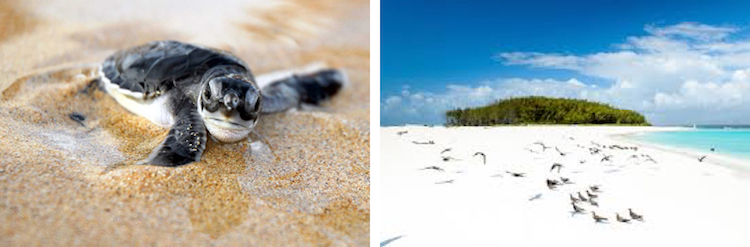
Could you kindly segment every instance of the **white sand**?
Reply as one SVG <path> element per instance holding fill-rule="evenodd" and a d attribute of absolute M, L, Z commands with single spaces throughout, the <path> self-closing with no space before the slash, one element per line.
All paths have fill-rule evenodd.
<path fill-rule="evenodd" d="M 381 190 L 379 207 L 382 217 L 378 234 L 380 242 L 397 237 L 387 246 L 661 246 L 750 246 L 750 180 L 744 170 L 729 167 L 750 166 L 746 163 L 711 163 L 712 155 L 703 163 L 698 162 L 695 153 L 676 152 L 623 140 L 614 136 L 633 132 L 663 130 L 655 127 L 615 127 L 536 126 L 532 127 L 455 128 L 391 127 L 381 129 Z M 584 192 L 588 185 L 601 185 L 598 208 L 585 203 L 579 205 L 611 219 L 609 224 L 596 224 L 590 213 L 573 215 L 568 193 Z M 604 153 L 614 155 L 611 162 L 601 162 L 603 155 L 592 155 L 587 148 L 594 146 L 591 141 L 605 145 L 639 146 L 638 151 L 603 149 Z M 644 216 L 645 220 L 626 224 L 615 221 L 615 212 L 628 217 L 628 207 Z M 561 175 L 570 179 L 576 184 L 564 185 L 554 190 L 547 189 L 546 178 L 559 179 Z M 569 155 L 561 156 L 553 148 L 541 153 L 533 153 L 527 150 L 541 151 L 541 146 L 532 143 L 542 141 L 549 146 L 556 146 Z M 646 162 L 644 158 L 628 158 L 633 155 L 648 154 L 659 163 Z M 487 165 L 483 165 L 480 157 L 471 157 L 477 150 L 487 154 Z M 461 159 L 444 162 L 440 153 L 444 148 L 453 148 L 443 155 Z M 553 162 L 565 165 L 560 173 L 549 171 Z M 506 170 L 526 173 L 525 177 L 512 177 Z M 445 171 L 419 170 L 428 166 L 439 166 Z M 411 142 L 434 141 L 435 145 L 418 145 Z M 449 179 L 454 183 L 435 184 Z M 537 200 L 528 200 L 537 195 L 542 195 Z M 406 130 L 407 134 L 396 134 Z"/>

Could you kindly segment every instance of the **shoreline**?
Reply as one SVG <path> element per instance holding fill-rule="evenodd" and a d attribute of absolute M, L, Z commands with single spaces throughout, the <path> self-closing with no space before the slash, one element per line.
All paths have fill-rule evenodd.
<path fill-rule="evenodd" d="M 646 132 L 648 131 L 640 131 L 636 132 L 609 135 L 611 139 L 637 145 L 641 145 L 650 148 L 683 156 L 695 159 L 697 159 L 705 155 L 709 156 L 711 159 L 704 162 L 703 163 L 730 169 L 742 178 L 750 179 L 750 166 L 746 165 L 750 163 L 750 159 L 745 159 L 738 157 L 719 153 L 702 151 L 695 149 L 679 147 L 655 143 L 635 139 L 632 137 Z M 692 129 L 687 127 L 663 127 L 665 130 L 653 130 L 648 132 L 656 131 L 682 131 Z"/>

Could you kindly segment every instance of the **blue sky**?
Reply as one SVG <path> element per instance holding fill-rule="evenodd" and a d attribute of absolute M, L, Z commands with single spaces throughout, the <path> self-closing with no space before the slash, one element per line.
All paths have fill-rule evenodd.
<path fill-rule="evenodd" d="M 655 124 L 689 124 L 696 123 L 733 124 L 750 122 L 750 79 L 745 79 L 745 73 L 750 74 L 750 2 L 710 1 L 469 1 L 402 1 L 382 0 L 381 5 L 381 125 L 443 123 L 443 111 L 451 108 L 483 105 L 500 98 L 530 95 L 541 95 L 596 100 L 639 111 Z"/>

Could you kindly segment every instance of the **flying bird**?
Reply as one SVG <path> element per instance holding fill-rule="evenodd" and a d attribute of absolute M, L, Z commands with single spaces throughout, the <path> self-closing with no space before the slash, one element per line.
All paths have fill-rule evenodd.
<path fill-rule="evenodd" d="M 573 184 L 573 183 L 572 180 L 571 182 L 569 178 L 561 177 L 560 176 L 560 180 L 565 184 Z"/>
<path fill-rule="evenodd" d="M 412 141 L 412 143 L 420 145 L 431 145 L 435 144 L 435 142 L 431 140 L 430 141 L 424 142 L 422 142 Z"/>
<path fill-rule="evenodd" d="M 515 177 L 524 177 L 525 175 L 525 173 L 518 173 L 514 172 L 506 171 L 506 173 L 510 174 Z"/>
<path fill-rule="evenodd" d="M 703 156 L 698 159 L 700 161 L 698 162 L 703 162 L 703 160 L 708 156 L 706 155 Z"/>
<path fill-rule="evenodd" d="M 550 149 L 551 147 L 546 146 L 544 143 L 540 142 L 534 142 L 536 143 L 532 143 L 535 144 L 539 145 L 544 149 L 542 150 L 543 152 L 546 151 L 546 149 Z"/>
<path fill-rule="evenodd" d="M 611 161 L 611 157 L 612 159 L 613 155 L 606 155 L 602 158 L 601 162 L 607 161 Z"/>
<path fill-rule="evenodd" d="M 453 180 L 448 180 L 444 181 L 437 182 L 434 184 L 449 184 L 449 183 L 451 184 L 455 181 Z"/>
<path fill-rule="evenodd" d="M 558 149 L 560 148 L 556 147 L 555 146 L 555 150 L 562 156 L 564 156 L 568 154 L 570 153 L 565 153 Z"/>
<path fill-rule="evenodd" d="M 459 160 L 459 159 L 449 156 L 442 156 L 442 160 L 446 162 L 448 161 L 455 160 Z"/>
<path fill-rule="evenodd" d="M 429 169 L 439 171 L 443 171 L 445 170 L 441 168 L 436 166 L 429 166 L 427 167 L 419 169 L 422 170 L 431 170 Z"/>
<path fill-rule="evenodd" d="M 480 152 L 476 152 L 473 156 L 481 155 L 483 159 L 483 164 L 487 165 L 486 164 L 486 155 L 484 153 Z"/>
<path fill-rule="evenodd" d="M 556 168 L 558 169 L 558 173 L 560 173 L 560 171 L 563 166 L 562 164 L 558 163 L 554 163 L 551 167 L 550 172 L 551 172 Z"/>
<path fill-rule="evenodd" d="M 440 154 L 442 154 L 446 152 L 448 152 L 452 150 L 452 148 L 447 148 L 443 150 L 442 150 Z"/>
<path fill-rule="evenodd" d="M 550 190 L 554 190 L 559 184 L 560 186 L 560 182 L 559 182 L 555 180 L 553 180 L 547 179 L 546 182 L 547 186 Z"/>

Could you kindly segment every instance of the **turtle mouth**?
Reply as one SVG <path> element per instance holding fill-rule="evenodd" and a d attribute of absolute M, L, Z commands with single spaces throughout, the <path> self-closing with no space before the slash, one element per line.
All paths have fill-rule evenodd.
<path fill-rule="evenodd" d="M 231 121 L 227 119 L 221 119 L 213 117 L 205 117 L 204 120 L 209 123 L 222 128 L 234 130 L 244 130 L 252 128 L 252 127 L 245 124 Z"/>

